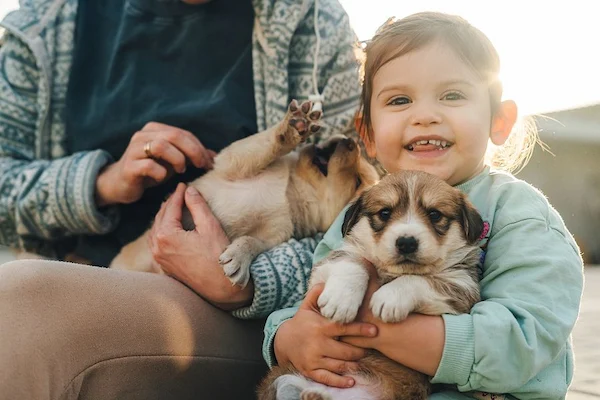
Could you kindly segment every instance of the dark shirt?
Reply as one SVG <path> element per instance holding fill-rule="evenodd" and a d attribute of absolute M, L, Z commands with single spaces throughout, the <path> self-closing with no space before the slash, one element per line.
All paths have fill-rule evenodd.
<path fill-rule="evenodd" d="M 69 152 L 101 149 L 108 151 L 116 161 L 120 158 L 134 133 L 152 120 L 187 130 L 196 135 L 206 148 L 218 151 L 234 141 L 256 132 L 256 111 L 254 98 L 252 64 L 252 30 L 254 15 L 251 1 L 217 0 L 201 5 L 188 5 L 178 0 L 81 0 L 79 4 L 74 58 L 66 99 L 66 124 Z M 180 181 L 188 182 L 204 173 L 189 165 L 185 174 L 175 176 L 168 182 L 146 191 L 138 203 L 121 206 L 121 222 L 113 233 L 102 236 L 84 236 L 78 239 L 76 253 L 98 265 L 108 265 L 121 247 L 143 233 L 150 225 L 161 203 Z"/>

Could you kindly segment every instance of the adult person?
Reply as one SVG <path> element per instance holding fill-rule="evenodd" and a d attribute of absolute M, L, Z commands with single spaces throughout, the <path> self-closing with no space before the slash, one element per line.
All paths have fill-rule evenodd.
<path fill-rule="evenodd" d="M 210 168 L 214 154 L 231 142 L 277 123 L 283 116 L 290 98 L 324 97 L 323 135 L 348 131 L 357 106 L 359 90 L 353 47 L 355 38 L 343 9 L 336 0 L 307 0 L 300 2 L 277 0 L 113 0 L 109 1 L 35 0 L 25 2 L 1 22 L 6 31 L 0 55 L 0 244 L 58 260 L 86 260 L 97 266 L 106 266 L 121 246 L 145 230 L 167 196 L 179 182 L 191 180 Z M 316 238 L 290 241 L 258 257 L 252 267 L 254 280 L 244 291 L 229 284 L 216 261 L 227 239 L 201 197 L 177 192 L 154 225 L 153 239 L 159 242 L 154 255 L 173 278 L 92 267 L 58 261 L 20 260 L 0 266 L 0 370 L 0 399 L 88 399 L 253 398 L 253 387 L 265 371 L 261 357 L 262 321 L 242 321 L 221 310 L 236 310 L 238 317 L 258 318 L 297 299 L 288 299 L 285 291 L 302 281 L 291 277 L 275 278 L 280 262 L 309 266 Z M 177 218 L 184 200 L 198 222 L 196 231 L 184 232 Z"/>

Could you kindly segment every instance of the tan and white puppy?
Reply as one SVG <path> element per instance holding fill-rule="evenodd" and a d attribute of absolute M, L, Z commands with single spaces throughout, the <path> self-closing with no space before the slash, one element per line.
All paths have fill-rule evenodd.
<path fill-rule="evenodd" d="M 355 141 L 342 135 L 335 136 L 318 145 L 308 143 L 296 152 L 291 152 L 309 136 L 319 130 L 320 111 L 312 111 L 312 102 L 304 102 L 301 106 L 293 99 L 283 121 L 274 127 L 235 142 L 220 152 L 215 159 L 214 169 L 189 184 L 200 192 L 221 224 L 231 243 L 222 254 L 219 260 L 231 282 L 245 287 L 250 277 L 249 268 L 253 259 L 262 252 L 284 242 L 292 237 L 301 238 L 326 230 L 346 204 L 365 188 L 375 183 L 379 177 L 374 167 L 360 156 L 360 150 Z M 154 263 L 148 245 L 148 232 L 124 247 L 111 264 L 111 268 L 116 268 L 160 273 L 160 267 Z M 186 210 L 183 221 L 184 229 L 194 229 L 192 217 Z"/>
<path fill-rule="evenodd" d="M 476 245 L 483 230 L 482 219 L 465 194 L 435 176 L 423 172 L 403 171 L 385 177 L 377 184 L 368 189 L 351 205 L 346 214 L 342 229 L 344 240 L 341 247 L 314 266 L 309 286 L 325 282 L 324 289 L 318 300 L 321 313 L 326 317 L 340 323 L 352 322 L 356 317 L 367 289 L 369 278 L 367 263 L 374 264 L 382 286 L 372 295 L 369 306 L 374 316 L 385 322 L 400 322 L 413 312 L 432 315 L 467 313 L 480 298 L 478 273 L 481 251 Z M 352 399 L 405 400 L 426 399 L 431 389 L 427 376 L 392 361 L 373 351 L 359 362 L 359 370 L 351 374 L 357 383 L 352 389 L 333 389 L 308 380 L 289 369 L 274 368 L 259 389 L 260 399 L 290 399 L 289 394 L 296 393 L 296 399 Z"/>

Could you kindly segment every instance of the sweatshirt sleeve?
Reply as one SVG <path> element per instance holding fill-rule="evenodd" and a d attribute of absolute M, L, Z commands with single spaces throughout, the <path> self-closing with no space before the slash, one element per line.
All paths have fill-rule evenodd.
<path fill-rule="evenodd" d="M 299 300 L 301 300 L 306 292 L 312 266 L 313 253 L 323 235 L 318 233 L 315 237 L 310 237 L 299 240 L 292 239 L 261 254 L 251 264 L 251 275 L 254 282 L 254 295 L 252 304 L 232 312 L 235 317 L 245 319 L 260 318 L 268 316 L 273 311 L 292 306 Z"/>
<path fill-rule="evenodd" d="M 103 166 L 112 161 L 110 155 L 103 151 L 84 152 L 53 160 L 41 160 L 36 157 L 36 122 L 38 118 L 38 95 L 40 74 L 33 56 L 25 44 L 11 35 L 6 33 L 4 43 L 0 49 L 0 91 L 2 98 L 0 108 L 0 244 L 29 251 L 49 254 L 49 245 L 52 241 L 77 234 L 103 234 L 113 229 L 118 219 L 117 208 L 108 208 L 103 211 L 98 210 L 95 204 L 95 183 L 98 172 Z"/>
<path fill-rule="evenodd" d="M 508 393 L 523 399 L 564 397 L 571 377 L 566 360 L 571 331 L 577 318 L 583 285 L 582 261 L 577 246 L 557 213 L 541 199 L 532 197 L 521 201 L 525 206 L 514 205 L 530 211 L 513 213 L 518 218 L 505 218 L 496 222 L 489 239 L 481 284 L 482 301 L 474 306 L 469 315 L 444 315 L 446 341 L 441 362 L 433 379 L 434 383 L 456 384 L 461 391 L 482 391 L 496 393 Z M 510 210 L 510 205 L 503 206 Z"/>

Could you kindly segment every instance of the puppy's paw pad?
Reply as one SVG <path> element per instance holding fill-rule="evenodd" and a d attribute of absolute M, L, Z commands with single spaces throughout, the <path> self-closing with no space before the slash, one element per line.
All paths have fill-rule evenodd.
<path fill-rule="evenodd" d="M 371 299 L 370 308 L 374 316 L 387 323 L 394 322 L 398 322 L 404 320 L 412 310 L 407 301 L 403 301 L 402 298 L 398 296 L 390 290 L 386 290 L 385 285 L 374 293 Z"/>
<path fill-rule="evenodd" d="M 291 133 L 293 137 L 289 138 L 293 141 L 298 143 L 303 141 L 310 135 L 319 131 L 320 127 L 319 122 L 322 116 L 322 111 L 318 110 L 313 110 L 313 103 L 310 101 L 305 101 L 300 106 L 294 98 L 291 102 L 288 108 L 288 126 L 293 128 L 286 133 Z"/>
<path fill-rule="evenodd" d="M 340 323 L 347 323 L 353 321 L 356 317 L 359 308 L 362 302 L 362 297 L 356 296 L 348 292 L 344 285 L 331 283 L 326 285 L 324 290 L 318 298 L 318 304 L 320 308 L 321 314 L 327 318 Z"/>

